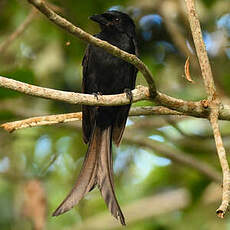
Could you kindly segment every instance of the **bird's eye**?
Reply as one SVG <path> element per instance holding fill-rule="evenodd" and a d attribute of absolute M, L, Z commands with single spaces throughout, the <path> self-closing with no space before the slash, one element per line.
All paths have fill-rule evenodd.
<path fill-rule="evenodd" d="M 118 22 L 121 20 L 119 18 L 115 18 L 115 21 Z"/>

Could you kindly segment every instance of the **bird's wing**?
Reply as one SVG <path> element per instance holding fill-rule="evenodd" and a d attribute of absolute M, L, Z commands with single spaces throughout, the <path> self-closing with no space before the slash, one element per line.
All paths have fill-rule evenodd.
<path fill-rule="evenodd" d="M 139 57 L 138 46 L 137 45 L 137 41 L 135 37 L 133 37 L 132 40 L 134 47 L 135 51 L 135 55 L 138 57 Z"/>
<path fill-rule="evenodd" d="M 113 141 L 118 147 L 119 145 L 121 140 L 125 127 L 129 111 L 130 107 L 130 105 L 124 105 L 126 106 L 122 106 L 121 109 L 118 109 L 116 119 L 113 125 L 113 129 L 112 136 Z"/>
<path fill-rule="evenodd" d="M 120 107 L 123 108 L 117 112 L 117 115 L 116 120 L 113 125 L 113 142 L 118 146 L 120 143 L 125 127 L 129 111 L 130 107 L 130 105 Z M 134 89 L 135 87 L 136 77 L 138 70 L 133 66 L 131 66 L 130 75 L 130 90 Z M 138 56 L 138 52 L 137 43 L 135 38 L 132 38 L 133 48 L 135 55 Z"/>
<path fill-rule="evenodd" d="M 90 135 L 91 135 L 94 123 L 95 108 L 91 106 L 82 105 L 82 125 L 83 135 L 83 139 L 85 143 L 88 143 L 90 139 Z M 86 82 L 88 74 L 88 70 L 90 55 L 90 45 L 87 46 L 86 51 L 82 62 L 83 70 L 83 75 L 82 88 L 82 92 L 85 93 L 89 93 L 87 87 L 86 89 L 87 84 Z"/>

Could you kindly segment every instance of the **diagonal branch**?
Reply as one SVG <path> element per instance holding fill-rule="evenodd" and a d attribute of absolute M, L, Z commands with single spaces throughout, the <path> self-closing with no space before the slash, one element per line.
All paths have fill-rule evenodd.
<path fill-rule="evenodd" d="M 4 51 L 5 53 L 5 51 L 15 39 L 17 39 L 27 28 L 34 18 L 37 12 L 35 9 L 32 9 L 30 13 L 22 24 L 9 36 L 8 37 L 7 39 L 0 44 L 0 50 L 1 56 Z"/>
<path fill-rule="evenodd" d="M 102 48 L 108 52 L 132 64 L 142 73 L 146 80 L 149 86 L 151 97 L 155 98 L 156 94 L 156 89 L 152 74 L 145 64 L 138 58 L 134 55 L 126 52 L 112 45 L 105 41 L 99 39 L 87 33 L 78 27 L 75 26 L 64 18 L 55 13 L 53 10 L 48 7 L 44 0 L 27 0 L 33 5 L 41 12 L 51 21 L 63 29 L 74 35 L 82 40 L 86 42 Z"/>
<path fill-rule="evenodd" d="M 210 179 L 220 183 L 221 179 L 219 172 L 218 172 L 207 164 L 208 163 L 202 162 L 201 162 L 195 158 L 189 155 L 187 155 L 183 153 L 179 150 L 173 147 L 162 143 L 157 141 L 144 138 L 133 138 L 131 134 L 127 131 L 124 136 L 123 140 L 127 143 L 141 147 L 147 148 L 152 150 L 158 154 L 168 158 L 175 162 L 188 166 L 188 167 L 196 169 L 196 170 L 210 178 Z"/>
<path fill-rule="evenodd" d="M 184 154 L 179 150 L 171 146 L 166 145 L 154 140 L 146 139 L 145 137 L 141 138 L 133 138 L 132 134 L 132 128 L 128 128 L 123 138 L 124 142 L 130 144 L 150 149 L 161 155 L 168 158 L 177 163 L 193 168 L 211 179 L 217 182 L 221 182 L 221 177 L 219 173 L 214 169 L 204 162 L 201 162 L 193 157 L 189 155 Z M 40 124 L 44 123 L 44 125 L 63 122 L 67 122 L 77 120 L 81 120 L 81 112 L 73 113 L 56 115 L 39 117 L 32 118 L 14 122 L 10 122 L 3 125 L 2 126 L 9 129 L 8 132 L 12 128 L 23 128 L 36 126 Z M 131 113 L 132 115 L 132 110 Z"/>
<path fill-rule="evenodd" d="M 51 21 L 60 27 L 65 30 L 86 42 L 102 48 L 108 52 L 134 65 L 144 76 L 149 86 L 149 88 L 141 86 L 137 89 L 133 90 L 134 101 L 153 99 L 159 104 L 182 113 L 185 115 L 191 115 L 199 117 L 209 117 L 213 130 L 217 147 L 218 156 L 219 156 L 223 172 L 223 197 L 221 207 L 216 211 L 220 217 L 223 217 L 227 209 L 230 199 L 230 173 L 226 156 L 218 125 L 218 118 L 224 116 L 220 107 L 220 101 L 216 94 L 216 91 L 208 58 L 205 48 L 201 33 L 200 24 L 195 9 L 194 0 L 185 0 L 188 10 L 189 20 L 197 53 L 208 98 L 208 108 L 207 110 L 204 101 L 194 102 L 185 101 L 173 98 L 156 91 L 156 89 L 152 74 L 143 62 L 135 56 L 119 49 L 116 47 L 106 42 L 96 38 L 75 26 L 62 17 L 58 15 L 47 6 L 44 0 L 27 0 L 32 4 L 40 11 Z M 0 86 L 18 91 L 27 94 L 66 102 L 75 104 L 98 105 L 105 105 L 105 106 L 129 104 L 129 100 L 125 96 L 125 94 L 101 96 L 100 95 L 98 101 L 94 96 L 77 93 L 66 92 L 34 86 L 24 83 L 19 82 L 2 77 L 0 77 Z M 229 113 L 227 113 L 228 120 L 230 116 Z"/>
<path fill-rule="evenodd" d="M 210 65 L 204 42 L 202 37 L 202 33 L 198 16 L 196 12 L 194 1 L 195 0 L 185 0 L 188 12 L 188 17 L 193 38 L 196 50 L 197 55 L 199 62 L 205 86 L 206 92 L 210 101 L 213 99 L 214 95 L 216 95 L 216 91 L 214 82 Z"/>
<path fill-rule="evenodd" d="M 216 212 L 219 217 L 223 218 L 228 208 L 230 200 L 230 171 L 227 159 L 225 150 L 221 136 L 218 123 L 219 112 L 219 108 L 221 103 L 219 98 L 217 95 L 215 86 L 210 65 L 209 61 L 204 42 L 202 38 L 202 34 L 200 24 L 197 13 L 196 13 L 194 0 L 185 0 L 187 8 L 189 21 L 191 29 L 196 50 L 201 69 L 202 75 L 204 81 L 206 92 L 208 96 L 208 102 L 210 109 L 210 114 L 209 118 L 213 131 L 217 149 L 218 156 L 219 158 L 223 173 L 223 189 L 222 202 L 220 206 Z"/>

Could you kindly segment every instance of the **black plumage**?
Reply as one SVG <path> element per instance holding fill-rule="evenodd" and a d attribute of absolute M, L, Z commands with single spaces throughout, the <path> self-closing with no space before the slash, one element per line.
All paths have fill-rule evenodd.
<path fill-rule="evenodd" d="M 120 220 L 120 222 L 125 226 L 125 220 L 115 195 L 113 176 L 112 149 L 112 140 L 117 146 L 120 143 L 125 126 L 129 111 L 131 105 L 105 107 L 87 106 L 82 106 L 83 116 L 82 126 L 84 142 L 88 144 L 88 148 L 83 165 L 75 185 L 70 193 L 53 214 L 55 216 L 59 215 L 69 210 L 75 205 L 90 191 L 97 185 L 109 209 L 113 216 Z M 134 66 L 108 53 L 101 48 L 92 45 L 88 45 L 83 61 L 83 92 L 89 94 L 101 94 L 105 95 L 122 93 L 125 91 L 134 89 L 135 85 L 137 70 Z M 95 36 L 112 44 L 123 50 L 132 54 L 137 54 L 135 26 L 131 18 L 126 14 L 116 11 L 108 11 L 103 14 L 91 16 L 91 19 L 99 24 L 101 28 L 101 32 Z"/>

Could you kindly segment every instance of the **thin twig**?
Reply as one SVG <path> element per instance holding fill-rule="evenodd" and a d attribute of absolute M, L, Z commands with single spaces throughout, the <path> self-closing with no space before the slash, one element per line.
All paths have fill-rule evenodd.
<path fill-rule="evenodd" d="M 196 70 L 200 69 L 199 64 L 192 50 L 189 49 L 187 44 L 186 43 L 187 38 L 186 37 L 181 30 L 177 24 L 174 15 L 179 14 L 177 18 L 181 16 L 184 17 L 184 12 L 181 8 L 182 4 L 178 1 L 174 1 L 173 4 L 177 5 L 177 12 L 171 10 L 171 8 L 169 7 L 172 2 L 171 0 L 168 0 L 163 2 L 163 4 L 160 4 L 159 8 L 162 15 L 164 19 L 165 25 L 167 30 L 171 36 L 173 43 L 180 52 L 185 58 L 189 56 L 191 60 L 191 64 Z M 186 18 L 186 23 L 187 21 L 187 16 Z"/>
<path fill-rule="evenodd" d="M 139 147 L 142 147 L 150 149 L 154 151 L 154 153 L 161 155 L 170 159 L 175 162 L 177 162 L 181 164 L 195 169 L 210 178 L 210 179 L 215 181 L 219 183 L 221 182 L 221 175 L 214 169 L 204 162 L 202 162 L 189 155 L 185 154 L 181 152 L 177 149 L 157 141 L 144 138 L 133 138 L 133 137 L 127 130 L 124 136 L 123 141 L 129 144 L 136 145 Z"/>
<path fill-rule="evenodd" d="M 171 36 L 173 43 L 181 53 L 185 57 L 192 56 L 192 54 L 187 45 L 186 44 L 186 39 L 183 34 L 182 34 L 180 29 L 176 23 L 174 18 L 175 12 L 170 9 L 170 11 L 169 12 L 169 7 L 167 7 L 167 4 L 170 4 L 171 1 L 164 1 L 163 4 L 160 4 L 160 11 L 164 18 L 164 22 L 167 30 Z M 174 3 L 177 4 L 179 3 Z"/>
<path fill-rule="evenodd" d="M 227 160 L 226 153 L 221 136 L 220 129 L 218 123 L 218 109 L 213 108 L 212 112 L 210 115 L 210 121 L 212 125 L 215 141 L 217 147 L 218 155 L 223 173 L 223 185 L 222 202 L 220 206 L 216 211 L 217 215 L 221 218 L 224 218 L 224 216 L 226 212 L 228 209 L 230 198 L 230 174 L 229 165 Z"/>
<path fill-rule="evenodd" d="M 10 35 L 9 35 L 7 39 L 3 41 L 0 45 L 0 52 L 2 56 L 2 53 L 6 51 L 6 50 L 14 40 L 18 38 L 19 36 L 23 34 L 23 33 L 28 27 L 30 23 L 31 23 L 35 16 L 37 12 L 37 10 L 33 9 L 32 9 L 30 13 L 22 24 Z"/>
<path fill-rule="evenodd" d="M 30 127 L 34 127 L 48 125 L 56 124 L 60 123 L 64 123 L 73 121 L 77 121 L 82 119 L 82 113 L 80 112 L 76 112 L 78 113 L 72 113 L 55 115 L 43 116 L 35 117 L 22 120 L 19 121 L 9 122 L 1 125 L 2 128 L 9 132 L 12 132 L 16 130 Z"/>
<path fill-rule="evenodd" d="M 132 64 L 142 73 L 146 80 L 149 86 L 151 97 L 155 98 L 156 94 L 156 89 L 152 74 L 145 64 L 138 58 L 134 55 L 126 52 L 112 45 L 105 41 L 103 41 L 87 33 L 78 27 L 75 26 L 64 18 L 55 13 L 53 10 L 48 7 L 44 0 L 27 0 L 34 6 L 42 13 L 51 21 L 66 31 L 74 35 L 80 39 L 86 42 L 102 48 L 108 52 Z"/>
<path fill-rule="evenodd" d="M 72 113 L 53 115 L 34 117 L 22 120 L 12 122 L 8 122 L 1 125 L 0 126 L 2 128 L 9 132 L 13 132 L 14 131 L 25 128 L 41 126 L 50 125 L 69 122 L 78 121 L 82 119 L 82 113 L 80 112 L 75 112 L 77 113 Z M 155 114 L 156 115 L 183 115 L 183 114 L 173 110 L 171 110 L 161 106 L 157 106 L 153 107 L 146 106 L 144 107 L 135 107 L 130 110 L 129 116 L 151 115 Z"/>
<path fill-rule="evenodd" d="M 183 112 L 185 110 L 194 113 L 199 109 L 199 115 L 206 116 L 207 112 L 202 105 L 202 102 L 185 102 L 181 100 L 175 99 L 163 94 L 157 93 L 152 75 L 148 68 L 134 55 L 125 52 L 111 45 L 106 42 L 96 38 L 77 27 L 55 13 L 41 0 L 27 0 L 31 3 L 39 10 L 48 17 L 48 19 L 67 31 L 87 42 L 102 48 L 116 56 L 121 58 L 137 67 L 142 73 L 149 85 L 149 89 L 143 86 L 140 90 L 133 91 L 134 97 L 134 101 L 152 98 L 155 98 L 159 104 L 163 105 L 168 103 L 168 108 L 176 108 L 179 112 Z M 195 11 L 194 2 L 193 0 L 185 0 L 189 13 L 189 19 L 200 65 L 208 97 L 209 105 L 211 109 L 210 119 L 214 132 L 217 148 L 223 148 L 223 146 L 218 126 L 217 120 L 219 116 L 219 107 L 220 103 L 216 95 L 216 92 L 211 70 L 204 44 L 202 38 L 199 21 Z M 33 86 L 31 91 L 31 85 L 19 83 L 16 90 L 11 84 L 7 87 L 27 94 L 64 101 L 71 103 L 78 103 L 90 105 L 105 105 L 108 98 L 108 105 L 114 105 L 129 104 L 128 100 L 123 94 L 119 95 L 115 95 L 101 96 L 99 100 L 90 95 L 77 94 L 69 92 L 64 92 Z M 229 184 L 225 184 L 223 191 L 223 199 L 222 204 L 218 212 L 219 216 L 223 216 L 227 209 L 230 197 L 229 194 Z M 222 167 L 224 166 L 223 171 L 223 175 L 230 175 L 225 153 L 222 149 L 218 149 L 218 152 Z M 0 81 L 0 86 L 2 82 L 5 88 L 6 82 L 1 76 Z M 74 96 L 76 96 L 72 102 L 68 99 Z M 192 110 L 189 105 L 193 106 Z M 26 87 L 22 89 L 23 85 Z M 224 177 L 224 184 L 226 181 Z"/>
<path fill-rule="evenodd" d="M 218 122 L 219 112 L 219 108 L 221 103 L 219 98 L 217 95 L 215 86 L 209 61 L 204 42 L 202 38 L 202 34 L 200 24 L 197 13 L 196 13 L 194 0 L 185 0 L 187 8 L 189 21 L 191 29 L 196 50 L 201 69 L 202 75 L 204 81 L 206 92 L 208 96 L 208 105 L 210 108 L 210 114 L 209 118 L 213 131 L 218 155 L 222 169 L 223 173 L 223 189 L 222 202 L 220 206 L 216 212 L 219 217 L 223 218 L 228 208 L 230 200 L 230 171 L 226 156 L 226 154 L 220 132 Z"/>
<path fill-rule="evenodd" d="M 216 93 L 216 91 L 214 83 L 211 69 L 208 57 L 203 39 L 199 20 L 195 8 L 194 0 L 185 0 L 188 12 L 188 16 L 189 20 L 193 38 L 196 50 L 196 51 L 200 65 L 201 70 L 204 81 L 206 92 L 208 96 L 209 101 L 211 101 Z"/>

